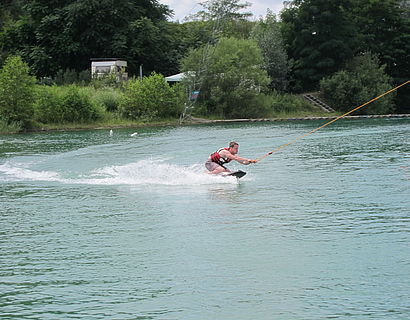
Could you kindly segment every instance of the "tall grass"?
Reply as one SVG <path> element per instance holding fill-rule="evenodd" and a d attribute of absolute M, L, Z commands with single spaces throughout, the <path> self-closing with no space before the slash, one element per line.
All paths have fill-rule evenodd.
<path fill-rule="evenodd" d="M 22 130 L 22 126 L 20 122 L 8 122 L 7 120 L 3 119 L 0 118 L 0 132 L 1 134 L 8 133 L 16 133 L 21 131 Z"/>
<path fill-rule="evenodd" d="M 95 103 L 104 107 L 105 110 L 109 112 L 117 112 L 120 100 L 123 95 L 122 91 L 119 89 L 109 87 L 101 88 L 88 87 L 84 89 L 86 89 Z"/>
<path fill-rule="evenodd" d="M 271 103 L 270 112 L 269 116 L 275 117 L 287 115 L 293 115 L 302 114 L 300 115 L 316 113 L 319 111 L 316 107 L 309 103 L 301 97 L 296 95 L 289 94 L 285 94 L 274 92 L 270 95 L 271 99 Z"/>

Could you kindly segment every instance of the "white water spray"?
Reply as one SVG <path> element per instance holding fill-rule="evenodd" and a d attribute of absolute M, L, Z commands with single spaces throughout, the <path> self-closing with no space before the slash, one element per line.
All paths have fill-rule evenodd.
<path fill-rule="evenodd" d="M 206 173 L 204 167 L 198 164 L 189 167 L 185 167 L 167 163 L 161 160 L 141 160 L 136 162 L 130 163 L 123 165 L 114 165 L 97 168 L 81 174 L 63 171 L 59 172 L 53 171 L 37 171 L 31 168 L 26 165 L 10 162 L 0 165 L 0 180 L 5 181 L 34 181 L 57 182 L 67 184 L 113 185 L 164 185 L 179 186 L 218 184 L 234 184 L 238 183 L 236 177 L 225 177 L 210 175 Z"/>

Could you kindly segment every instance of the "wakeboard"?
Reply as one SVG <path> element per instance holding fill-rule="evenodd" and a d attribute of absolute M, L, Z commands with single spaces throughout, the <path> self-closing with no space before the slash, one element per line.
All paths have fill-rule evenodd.
<path fill-rule="evenodd" d="M 226 176 L 233 176 L 239 179 L 240 178 L 241 178 L 246 175 L 246 172 L 239 170 L 234 172 L 233 172 L 223 175 Z"/>

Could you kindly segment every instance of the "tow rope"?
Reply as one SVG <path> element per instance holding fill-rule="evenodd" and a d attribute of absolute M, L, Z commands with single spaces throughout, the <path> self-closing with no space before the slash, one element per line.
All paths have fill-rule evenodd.
<path fill-rule="evenodd" d="M 311 131 L 287 143 L 269 152 L 263 156 L 255 160 L 258 162 L 263 159 L 275 152 L 299 140 L 321 129 L 342 118 L 350 114 L 355 111 L 360 109 L 367 105 L 392 92 L 409 83 L 410 83 L 410 80 L 407 81 L 388 91 L 369 101 L 359 106 L 340 116 Z"/>

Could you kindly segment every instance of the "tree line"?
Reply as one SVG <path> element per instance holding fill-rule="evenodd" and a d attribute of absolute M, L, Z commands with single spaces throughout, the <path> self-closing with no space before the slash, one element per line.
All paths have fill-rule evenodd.
<path fill-rule="evenodd" d="M 203 10 L 183 22 L 171 22 L 172 9 L 153 0 L 104 0 L 94 1 L 66 0 L 51 1 L 41 0 L 5 0 L 0 10 L 0 66 L 11 56 L 20 56 L 30 67 L 31 71 L 38 79 L 48 77 L 55 79 L 60 75 L 71 71 L 79 74 L 89 68 L 91 57 L 119 57 L 128 61 L 130 75 L 137 75 L 142 64 L 145 76 L 154 72 L 168 76 L 181 71 L 200 70 L 199 64 L 205 56 L 210 59 L 207 72 L 203 74 L 201 95 L 203 112 L 229 117 L 237 116 L 250 109 L 255 109 L 252 115 L 262 115 L 269 104 L 266 97 L 283 93 L 296 93 L 321 90 L 323 98 L 344 108 L 385 88 L 406 81 L 410 72 L 410 1 L 399 0 L 291 0 L 278 16 L 268 11 L 265 17 L 256 20 L 246 10 L 249 5 L 238 0 L 210 0 L 202 3 Z M 410 112 L 410 88 L 402 88 L 394 101 L 387 100 L 388 107 L 378 109 L 385 112 L 391 111 L 394 104 L 397 112 Z"/>

